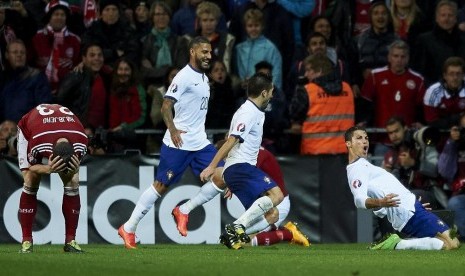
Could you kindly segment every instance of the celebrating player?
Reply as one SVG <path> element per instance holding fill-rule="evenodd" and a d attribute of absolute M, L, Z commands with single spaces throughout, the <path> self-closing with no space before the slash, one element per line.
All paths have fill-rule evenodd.
<path fill-rule="evenodd" d="M 200 174 L 201 180 L 206 181 L 213 175 L 218 165 L 227 156 L 223 177 L 230 190 L 236 195 L 247 210 L 232 224 L 225 225 L 225 231 L 220 238 L 221 242 L 228 247 L 234 249 L 242 249 L 241 242 L 250 242 L 250 238 L 245 232 L 247 228 L 251 226 L 263 215 L 274 208 L 283 200 L 283 194 L 275 181 L 255 166 L 257 162 L 257 157 L 262 139 L 264 118 L 265 119 L 263 110 L 272 98 L 274 89 L 270 76 L 258 73 L 250 78 L 247 85 L 248 99 L 235 113 L 232 120 L 227 141 L 219 150 L 208 167 Z"/>
<path fill-rule="evenodd" d="M 37 209 L 37 194 L 42 175 L 48 175 L 52 173 L 58 173 L 64 186 L 62 209 L 65 221 L 65 239 L 64 252 L 79 253 L 83 252 L 75 240 L 79 217 L 80 207 L 79 184 L 79 168 L 80 160 L 86 152 L 88 139 L 78 118 L 66 107 L 55 104 L 41 104 L 22 117 L 18 124 L 18 140 L 17 144 L 19 165 L 24 179 L 24 184 L 19 204 L 19 218 L 22 230 L 22 247 L 19 253 L 29 253 L 33 252 L 32 226 L 34 221 Z M 42 158 L 48 158 L 48 164 L 42 164 Z"/>
<path fill-rule="evenodd" d="M 118 229 L 118 234 L 123 238 L 126 249 L 136 249 L 135 234 L 138 223 L 152 207 L 156 200 L 162 196 L 168 189 L 170 185 L 177 183 L 189 165 L 196 176 L 209 164 L 217 151 L 207 138 L 204 126 L 208 107 L 208 102 L 210 95 L 209 80 L 205 73 L 210 65 L 212 48 L 210 42 L 204 37 L 195 37 L 189 44 L 190 59 L 189 64 L 184 67 L 174 78 L 165 95 L 161 111 L 167 128 L 161 149 L 159 165 L 154 183 L 141 195 L 128 221 Z M 192 209 L 210 200 L 222 191 L 223 181 L 214 182 L 210 179 L 202 187 L 197 195 L 189 201 L 187 208 Z M 174 218 L 188 219 L 180 214 L 180 210 L 176 208 L 173 212 Z M 178 228 L 179 232 L 184 236 L 182 229 Z M 173 106 L 175 112 L 174 119 L 172 112 Z M 217 175 L 222 169 L 218 168 Z"/>
<path fill-rule="evenodd" d="M 455 249 L 459 247 L 460 243 L 445 223 L 434 214 L 426 210 L 420 201 L 416 200 L 415 195 L 403 186 L 392 174 L 381 168 L 373 165 L 366 159 L 369 146 L 368 136 L 364 128 L 356 126 L 345 131 L 345 142 L 348 149 L 348 155 L 349 163 L 347 167 L 348 182 L 357 208 L 366 209 L 373 209 L 374 214 L 380 217 L 386 216 L 394 229 L 413 238 L 414 239 L 402 239 L 396 234 L 392 234 L 385 239 L 372 246 L 371 249 L 411 249 L 426 250 Z"/>

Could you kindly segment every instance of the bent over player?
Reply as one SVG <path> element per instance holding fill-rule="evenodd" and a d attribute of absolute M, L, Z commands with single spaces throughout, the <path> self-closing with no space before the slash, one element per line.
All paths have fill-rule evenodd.
<path fill-rule="evenodd" d="M 392 234 L 385 239 L 372 246 L 371 249 L 413 249 L 424 250 L 457 249 L 460 244 L 457 237 L 453 237 L 449 227 L 434 214 L 426 210 L 420 201 L 416 200 L 415 195 L 402 185 L 392 174 L 381 168 L 373 165 L 366 159 L 369 146 L 368 136 L 364 128 L 356 126 L 345 131 L 345 143 L 348 149 L 348 159 L 347 172 L 348 182 L 357 208 L 370 209 L 379 217 L 386 216 L 394 229 L 413 238 L 411 239 L 402 239 L 396 234 Z"/>
<path fill-rule="evenodd" d="M 79 253 L 83 252 L 75 240 L 80 211 L 79 178 L 78 172 L 81 158 L 86 154 L 88 139 L 80 120 L 66 107 L 55 104 L 41 104 L 22 117 L 18 124 L 18 141 L 17 145 L 19 166 L 24 180 L 24 184 L 19 204 L 19 218 L 22 230 L 22 245 L 20 253 L 29 253 L 33 251 L 32 227 L 37 209 L 37 195 L 42 175 L 48 175 L 52 173 L 58 173 L 64 185 L 62 208 L 65 221 L 65 239 L 64 252 Z M 41 163 L 44 158 L 49 159 L 46 164 Z"/>

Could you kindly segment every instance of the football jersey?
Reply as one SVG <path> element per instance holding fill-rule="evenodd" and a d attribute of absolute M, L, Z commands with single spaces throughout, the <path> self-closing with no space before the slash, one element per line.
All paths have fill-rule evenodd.
<path fill-rule="evenodd" d="M 432 122 L 441 118 L 448 117 L 454 114 L 458 114 L 465 111 L 465 87 L 461 88 L 457 95 L 453 96 L 449 93 L 441 82 L 437 82 L 429 87 L 426 92 L 424 96 L 424 107 L 425 119 L 427 123 Z"/>
<path fill-rule="evenodd" d="M 76 154 L 80 159 L 86 153 L 88 141 L 88 138 L 80 121 L 68 108 L 57 104 L 41 104 L 24 115 L 18 124 L 19 131 L 24 138 L 25 143 L 18 141 L 18 160 L 21 169 L 28 167 L 27 162 L 31 165 L 40 164 L 43 158 L 48 158 L 52 153 L 54 145 L 59 138 L 66 138 L 73 146 Z"/>
<path fill-rule="evenodd" d="M 229 135 L 237 137 L 240 141 L 230 151 L 226 160 L 225 169 L 230 166 L 237 163 L 248 163 L 255 166 L 257 162 L 257 156 L 261 145 L 263 132 L 263 126 L 265 118 L 264 112 L 251 101 L 247 99 L 241 106 L 234 115 L 229 130 Z"/>
<path fill-rule="evenodd" d="M 194 70 L 190 65 L 186 65 L 174 78 L 164 97 L 173 99 L 175 101 L 174 108 L 175 113 L 173 120 L 175 127 L 179 130 L 187 131 L 181 135 L 183 146 L 179 149 L 193 151 L 202 149 L 210 143 L 205 132 L 205 123 L 210 93 L 210 89 L 208 77 L 204 73 Z M 162 143 L 170 147 L 174 147 L 169 130 L 166 130 Z"/>
<path fill-rule="evenodd" d="M 393 175 L 382 168 L 373 165 L 364 158 L 360 158 L 347 166 L 347 172 L 348 182 L 351 191 L 354 197 L 354 201 L 357 208 L 367 209 L 365 205 L 366 198 L 374 198 L 378 199 L 383 198 L 390 193 L 397 194 L 400 201 L 399 207 L 383 208 L 373 211 L 377 216 L 382 217 L 386 216 L 391 223 L 394 229 L 400 231 L 414 214 L 415 195 L 402 185 Z"/>
<path fill-rule="evenodd" d="M 369 77 L 365 81 L 362 88 L 361 95 L 366 99 L 374 103 L 374 127 L 384 128 L 388 120 L 393 116 L 402 116 L 408 126 L 419 120 L 420 111 L 415 107 L 421 107 L 425 91 L 423 79 L 419 74 L 409 69 L 402 74 L 398 75 L 393 73 L 387 66 L 374 69 Z"/>

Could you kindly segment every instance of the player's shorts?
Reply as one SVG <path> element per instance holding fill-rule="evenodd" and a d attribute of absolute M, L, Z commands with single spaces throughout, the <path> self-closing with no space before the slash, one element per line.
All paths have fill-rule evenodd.
<path fill-rule="evenodd" d="M 420 238 L 427 237 L 435 237 L 438 233 L 442 233 L 447 230 L 449 230 L 449 226 L 436 215 L 426 210 L 419 201 L 416 201 L 415 206 L 415 214 L 411 217 L 407 223 L 403 228 L 401 232 L 408 235 L 412 237 Z"/>
<path fill-rule="evenodd" d="M 189 165 L 195 176 L 199 176 L 202 171 L 208 166 L 214 157 L 217 151 L 215 147 L 211 144 L 197 151 L 188 151 L 169 147 L 164 144 L 162 144 L 160 152 L 160 162 L 156 174 L 156 180 L 162 183 L 166 186 L 169 186 L 178 182 Z M 218 167 L 224 167 L 224 163 L 222 160 L 218 165 Z"/>
<path fill-rule="evenodd" d="M 32 166 L 29 162 L 28 155 L 27 149 L 28 150 L 28 142 L 22 132 L 20 128 L 18 128 L 17 138 L 18 136 L 17 144 L 18 158 L 19 168 L 22 170 L 26 169 Z"/>
<path fill-rule="evenodd" d="M 245 209 L 248 209 L 256 199 L 260 198 L 263 194 L 263 193 L 278 185 L 269 176 L 255 166 L 248 163 L 239 163 L 230 166 L 225 169 L 223 173 L 223 177 L 230 190 L 238 197 Z"/>

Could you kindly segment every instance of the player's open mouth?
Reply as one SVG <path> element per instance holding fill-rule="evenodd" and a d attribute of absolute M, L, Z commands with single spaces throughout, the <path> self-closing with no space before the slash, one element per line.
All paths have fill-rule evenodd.
<path fill-rule="evenodd" d="M 364 154 L 365 152 L 365 156 L 368 152 L 368 146 L 364 146 L 363 149 Z"/>

